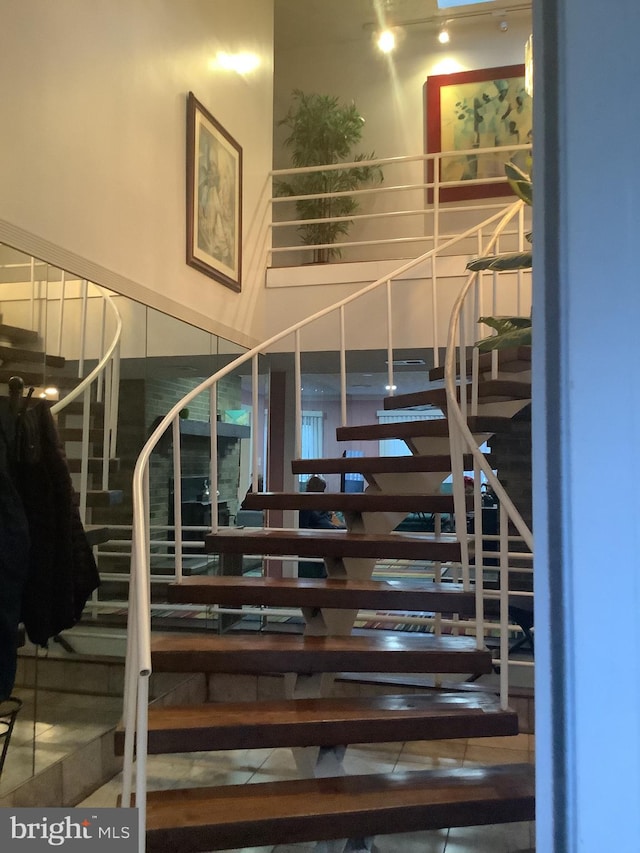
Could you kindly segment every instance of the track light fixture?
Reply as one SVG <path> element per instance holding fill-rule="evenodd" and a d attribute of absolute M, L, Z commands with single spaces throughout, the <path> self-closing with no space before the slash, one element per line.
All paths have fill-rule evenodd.
<path fill-rule="evenodd" d="M 385 29 L 378 34 L 377 41 L 377 45 L 381 52 L 385 53 L 389 53 L 395 49 L 396 45 L 396 40 L 394 32 L 390 29 Z"/>
<path fill-rule="evenodd" d="M 448 44 L 450 40 L 450 34 L 446 23 L 441 26 L 438 36 L 438 41 L 442 44 Z"/>

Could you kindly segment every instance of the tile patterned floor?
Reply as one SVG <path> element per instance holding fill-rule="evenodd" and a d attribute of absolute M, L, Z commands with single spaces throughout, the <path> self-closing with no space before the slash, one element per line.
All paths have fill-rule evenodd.
<path fill-rule="evenodd" d="M 39 773 L 77 749 L 99 737 L 115 726 L 122 713 L 122 699 L 118 697 L 75 694 L 40 689 L 37 703 L 34 707 L 34 690 L 26 688 L 15 688 L 12 694 L 22 700 L 23 705 L 16 719 L 0 781 L 0 798 L 25 782 L 35 773 Z"/>

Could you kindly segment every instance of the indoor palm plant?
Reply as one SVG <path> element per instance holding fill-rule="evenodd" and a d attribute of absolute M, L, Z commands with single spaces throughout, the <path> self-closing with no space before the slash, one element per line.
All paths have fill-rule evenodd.
<path fill-rule="evenodd" d="M 337 97 L 312 93 L 308 95 L 297 89 L 293 93 L 290 107 L 285 117 L 278 124 L 287 128 L 289 133 L 283 144 L 291 150 L 292 165 L 296 167 L 323 166 L 335 163 L 374 160 L 374 152 L 352 155 L 353 148 L 361 139 L 364 122 L 354 103 L 342 105 Z M 334 244 L 339 237 L 347 234 L 352 223 L 349 218 L 359 207 L 358 201 L 348 195 L 331 195 L 327 197 L 295 200 L 299 220 L 315 220 L 297 227 L 303 244 L 323 246 Z M 319 172 L 305 172 L 277 182 L 275 189 L 279 196 L 305 196 L 319 194 L 348 193 L 368 183 L 381 182 L 383 177 L 380 167 L 363 165 Z M 313 260 L 318 263 L 340 255 L 340 249 L 332 247 L 314 249 Z M 317 221 L 336 217 L 338 221 Z"/>

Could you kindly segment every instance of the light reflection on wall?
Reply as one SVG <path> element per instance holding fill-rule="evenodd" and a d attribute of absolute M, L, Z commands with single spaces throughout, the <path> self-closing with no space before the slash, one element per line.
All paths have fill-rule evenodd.
<path fill-rule="evenodd" d="M 229 71 L 234 71 L 241 75 L 249 74 L 257 69 L 261 64 L 260 59 L 257 54 L 247 51 L 243 51 L 236 53 L 229 53 L 221 51 L 216 54 L 215 59 L 210 62 L 211 69 L 221 69 Z"/>

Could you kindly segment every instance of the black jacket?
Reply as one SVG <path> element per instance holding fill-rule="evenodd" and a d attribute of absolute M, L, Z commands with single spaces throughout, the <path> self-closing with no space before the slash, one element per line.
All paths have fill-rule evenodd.
<path fill-rule="evenodd" d="M 15 417 L 10 411 L 7 398 L 0 401 L 0 701 L 9 697 L 15 681 L 20 618 L 23 592 L 28 571 L 29 549 L 29 536 L 28 527 L 21 499 L 14 484 L 11 468 L 14 451 Z"/>
<path fill-rule="evenodd" d="M 13 468 L 15 486 L 21 498 L 29 530 L 30 547 L 27 576 L 23 593 L 21 617 L 30 641 L 45 647 L 50 638 L 77 623 L 89 596 L 99 586 L 99 577 L 94 557 L 82 525 L 69 470 L 52 415 L 46 402 L 38 402 L 19 417 L 16 430 L 16 460 Z"/>

